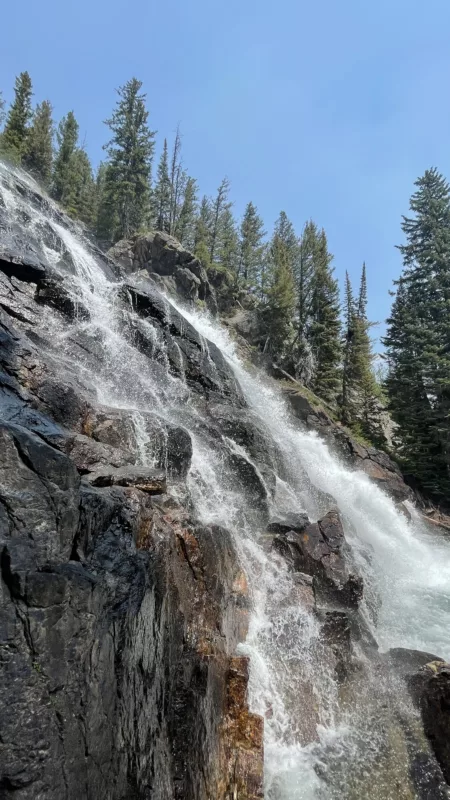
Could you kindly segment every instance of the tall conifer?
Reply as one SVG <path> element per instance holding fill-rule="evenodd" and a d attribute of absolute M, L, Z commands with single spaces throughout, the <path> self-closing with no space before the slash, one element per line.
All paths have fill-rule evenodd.
<path fill-rule="evenodd" d="M 195 230 L 197 207 L 197 185 L 195 179 L 188 177 L 186 181 L 182 202 L 175 229 L 175 235 L 188 250 L 193 250 L 195 246 Z"/>
<path fill-rule="evenodd" d="M 55 199 L 60 201 L 64 193 L 68 191 L 67 180 L 68 182 L 68 172 L 70 160 L 76 148 L 78 139 L 79 127 L 72 110 L 60 121 L 56 134 L 58 145 L 58 149 L 54 163 L 52 183 L 52 194 Z"/>
<path fill-rule="evenodd" d="M 21 73 L 16 79 L 15 84 L 15 96 L 8 113 L 2 137 L 2 146 L 5 151 L 15 157 L 21 159 L 25 151 L 26 141 L 29 129 L 29 124 L 32 117 L 31 99 L 32 95 L 32 85 L 29 73 L 25 71 Z"/>
<path fill-rule="evenodd" d="M 403 446 L 401 451 L 407 468 L 416 475 L 424 488 L 431 493 L 448 497 L 450 490 L 450 329 L 449 322 L 450 300 L 450 186 L 436 169 L 429 169 L 415 184 L 417 188 L 410 201 L 412 216 L 403 218 L 402 228 L 407 242 L 400 247 L 404 266 L 391 314 L 385 339 L 389 366 L 387 382 L 392 413 L 399 426 Z"/>
<path fill-rule="evenodd" d="M 195 254 L 200 260 L 205 268 L 211 265 L 210 251 L 211 245 L 212 226 L 213 214 L 210 201 L 205 194 L 202 198 L 195 226 L 194 250 Z"/>
<path fill-rule="evenodd" d="M 260 315 L 264 340 L 264 350 L 270 352 L 277 363 L 282 362 L 284 355 L 292 337 L 292 323 L 295 306 L 295 286 L 289 249 L 285 241 L 275 232 L 270 245 L 267 266 L 265 301 L 260 311 Z"/>
<path fill-rule="evenodd" d="M 61 198 L 62 203 L 70 215 L 76 217 L 89 226 L 94 225 L 96 216 L 96 187 L 92 172 L 92 168 L 87 154 L 83 148 L 77 148 L 72 154 L 70 158 L 67 170 L 63 194 Z"/>
<path fill-rule="evenodd" d="M 326 235 L 323 229 L 319 236 L 313 283 L 311 303 L 311 322 L 309 332 L 309 341 L 313 358 L 313 375 L 311 384 L 313 391 L 327 402 L 333 403 L 337 396 L 340 383 L 340 363 L 341 355 L 340 332 L 340 307 L 338 283 L 333 274 L 334 270 L 331 266 L 333 256 L 329 253 Z"/>
<path fill-rule="evenodd" d="M 264 246 L 263 242 L 265 235 L 263 219 L 258 214 L 257 209 L 253 203 L 249 202 L 245 209 L 240 228 L 240 254 L 239 275 L 244 282 L 244 284 L 254 288 L 261 285 L 261 270 L 264 252 Z"/>
<path fill-rule="evenodd" d="M 157 179 L 154 193 L 154 197 L 156 216 L 156 228 L 161 231 L 170 232 L 171 200 L 171 184 L 169 174 L 168 151 L 167 139 L 164 139 L 163 149 L 158 166 L 157 173 Z"/>
<path fill-rule="evenodd" d="M 177 126 L 170 164 L 170 199 L 169 203 L 170 207 L 169 216 L 169 233 L 174 233 L 176 227 L 177 221 L 181 206 L 180 201 L 180 197 L 186 184 L 187 176 L 183 172 L 181 158 L 181 135 L 179 126 Z"/>
<path fill-rule="evenodd" d="M 146 95 L 141 92 L 142 82 L 134 78 L 118 89 L 119 98 L 111 118 L 106 122 L 112 133 L 112 138 L 105 148 L 107 152 L 110 169 L 107 184 L 107 203 L 112 214 L 117 220 L 112 236 L 114 240 L 133 235 L 148 224 L 150 220 L 150 199 L 151 171 L 154 146 L 154 132 L 148 127 L 148 112 L 145 106 Z"/>
<path fill-rule="evenodd" d="M 52 173 L 53 153 L 53 131 L 52 108 L 49 101 L 44 101 L 40 104 L 38 104 L 34 113 L 32 124 L 29 130 L 24 148 L 22 161 L 24 166 L 39 180 L 47 187 L 50 182 Z"/>
<path fill-rule="evenodd" d="M 210 242 L 209 247 L 209 258 L 211 263 L 214 263 L 220 243 L 221 225 L 223 213 L 228 204 L 229 186 L 229 180 L 225 177 L 221 182 L 216 195 L 212 203 L 211 208 Z"/>
<path fill-rule="evenodd" d="M 230 205 L 227 205 L 223 211 L 221 216 L 220 235 L 220 240 L 218 246 L 218 264 L 232 274 L 236 280 L 238 274 L 240 249 L 239 244 L 239 238 L 235 222 Z"/>

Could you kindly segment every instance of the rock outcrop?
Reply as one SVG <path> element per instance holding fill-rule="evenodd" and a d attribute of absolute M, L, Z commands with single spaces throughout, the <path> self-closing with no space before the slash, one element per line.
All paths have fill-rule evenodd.
<path fill-rule="evenodd" d="M 159 286 L 174 294 L 179 294 L 184 300 L 192 302 L 200 301 L 205 303 L 211 312 L 216 313 L 217 309 L 217 303 L 214 289 L 208 279 L 208 275 L 198 259 L 181 245 L 174 237 L 162 232 L 153 232 L 145 235 L 137 236 L 128 240 L 121 240 L 109 250 L 108 255 L 127 275 L 145 270 L 153 281 Z"/>
<path fill-rule="evenodd" d="M 362 580 L 351 563 L 351 556 L 345 538 L 341 520 L 337 512 L 331 511 L 317 523 L 302 524 L 295 529 L 283 530 L 273 539 L 273 547 L 286 558 L 294 570 L 312 575 L 316 597 L 321 597 L 336 604 L 356 608 L 361 600 L 363 592 Z M 274 522 L 272 526 L 280 529 L 280 523 Z"/>

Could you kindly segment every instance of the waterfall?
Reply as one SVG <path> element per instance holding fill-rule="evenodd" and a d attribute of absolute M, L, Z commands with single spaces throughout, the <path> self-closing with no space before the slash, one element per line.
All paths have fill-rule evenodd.
<path fill-rule="evenodd" d="M 266 796 L 270 800 L 320 800 L 335 798 L 356 800 L 367 793 L 364 782 L 358 783 L 355 772 L 364 772 L 364 764 L 377 764 L 390 736 L 381 710 L 370 716 L 372 684 L 361 690 L 361 699 L 343 705 L 339 689 L 324 652 L 319 623 L 309 607 L 299 602 L 298 588 L 282 557 L 264 547 L 260 518 L 249 505 L 223 455 L 237 447 L 232 442 L 216 444 L 205 434 L 201 408 L 196 407 L 183 374 L 174 375 L 169 369 L 165 348 L 150 320 L 142 320 L 116 302 L 121 284 L 106 273 L 79 226 L 62 222 L 59 210 L 47 199 L 39 207 L 13 191 L 14 181 L 21 180 L 35 193 L 39 190 L 31 180 L 0 165 L 0 193 L 9 219 L 24 219 L 49 263 L 58 269 L 62 258 L 71 263 L 71 270 L 64 272 L 65 285 L 89 315 L 64 325 L 44 309 L 41 326 L 51 342 L 48 355 L 64 381 L 74 370 L 81 384 L 102 404 L 129 412 L 135 435 L 137 460 L 150 463 L 154 456 L 144 420 L 150 411 L 166 422 L 183 426 L 190 434 L 194 451 L 187 485 L 196 514 L 204 523 L 215 523 L 232 531 L 249 584 L 252 610 L 247 638 L 240 650 L 250 657 L 250 707 L 265 717 Z M 283 460 L 270 500 L 271 512 L 306 512 L 315 521 L 326 511 L 330 495 L 342 515 L 347 538 L 364 580 L 366 598 L 379 598 L 377 621 L 366 599 L 362 612 L 382 652 L 394 647 L 410 647 L 450 658 L 450 540 L 425 528 L 415 516 L 410 523 L 392 502 L 367 476 L 344 467 L 319 436 L 302 428 L 293 418 L 274 383 L 243 363 L 226 329 L 205 313 L 186 309 L 166 297 L 168 314 L 173 306 L 199 333 L 206 353 L 211 342 L 219 348 L 233 372 L 247 404 L 260 421 Z M 124 315 L 145 329 L 154 349 L 153 361 L 138 351 L 123 333 Z M 384 800 L 400 797 L 394 780 L 402 781 L 406 766 L 400 763 L 388 787 L 380 778 L 369 797 Z M 93 369 L 88 348 L 102 349 L 101 371 Z M 12 228 L 1 234 L 13 235 Z"/>

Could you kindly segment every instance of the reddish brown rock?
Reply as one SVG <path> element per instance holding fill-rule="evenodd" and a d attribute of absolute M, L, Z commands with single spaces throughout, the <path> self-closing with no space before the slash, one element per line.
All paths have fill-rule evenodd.
<path fill-rule="evenodd" d="M 264 797 L 263 784 L 263 718 L 249 711 L 247 701 L 248 671 L 248 659 L 244 657 L 233 657 L 227 675 L 227 688 L 226 713 L 223 728 L 223 743 L 224 777 L 219 796 L 225 800 L 236 798 L 240 800 L 259 800 Z"/>

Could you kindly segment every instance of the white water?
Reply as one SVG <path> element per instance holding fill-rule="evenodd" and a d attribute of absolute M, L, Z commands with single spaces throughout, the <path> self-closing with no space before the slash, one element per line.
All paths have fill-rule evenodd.
<path fill-rule="evenodd" d="M 44 314 L 43 322 L 53 334 L 54 346 L 51 356 L 64 375 L 69 363 L 69 348 L 75 333 L 100 343 L 104 357 L 101 374 L 94 374 L 88 358 L 83 359 L 81 349 L 76 369 L 81 379 L 95 386 L 98 402 L 128 411 L 135 433 L 137 453 L 142 462 L 153 459 L 145 427 L 145 416 L 150 409 L 169 421 L 188 427 L 193 443 L 193 457 L 188 483 L 197 514 L 205 522 L 215 522 L 231 530 L 249 580 L 253 608 L 247 640 L 241 649 L 251 657 L 250 702 L 253 710 L 265 715 L 266 797 L 272 800 L 305 800 L 348 797 L 344 783 L 333 787 L 318 777 L 327 771 L 328 762 L 367 760 L 367 736 L 360 721 L 340 712 L 337 687 L 326 662 L 319 636 L 319 623 L 299 600 L 296 587 L 281 558 L 264 551 L 256 517 L 248 508 L 247 498 L 227 472 L 221 452 L 199 433 L 199 418 L 184 379 L 170 375 L 164 349 L 149 321 L 138 321 L 155 340 L 155 360 L 151 363 L 123 338 L 116 302 L 118 285 L 108 281 L 83 240 L 81 231 L 65 229 L 53 215 L 51 202 L 44 213 L 32 208 L 9 188 L 10 172 L 0 166 L 0 191 L 11 218 L 26 212 L 31 215 L 30 227 L 39 237 L 41 228 L 50 226 L 60 243 L 44 247 L 47 257 L 55 266 L 61 257 L 61 242 L 70 254 L 77 274 L 66 283 L 90 312 L 91 320 L 58 327 L 53 314 Z M 273 510 L 305 511 L 315 520 L 325 511 L 323 493 L 332 496 L 343 517 L 347 536 L 364 577 L 366 597 L 379 597 L 380 605 L 376 627 L 368 607 L 365 612 L 381 649 L 410 647 L 450 658 L 450 545 L 444 537 L 424 529 L 417 520 L 412 525 L 397 511 L 392 501 L 363 474 L 345 468 L 317 435 L 303 430 L 292 420 L 279 391 L 262 376 L 249 371 L 240 360 L 227 331 L 206 315 L 178 309 L 205 339 L 214 342 L 224 354 L 242 388 L 247 403 L 262 420 L 283 456 L 284 473 L 278 481 Z M 387 800 L 392 794 L 374 792 L 372 796 Z M 303 719 L 303 708 L 309 708 L 310 719 Z M 309 740 L 304 731 L 312 730 Z"/>

